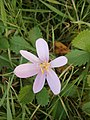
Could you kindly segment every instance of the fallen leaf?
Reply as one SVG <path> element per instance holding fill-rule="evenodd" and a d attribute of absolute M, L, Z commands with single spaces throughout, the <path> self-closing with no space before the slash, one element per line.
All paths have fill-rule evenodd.
<path fill-rule="evenodd" d="M 55 41 L 54 44 L 54 52 L 59 55 L 63 55 L 68 53 L 69 51 L 70 53 L 70 50 L 67 46 L 60 42 Z"/>

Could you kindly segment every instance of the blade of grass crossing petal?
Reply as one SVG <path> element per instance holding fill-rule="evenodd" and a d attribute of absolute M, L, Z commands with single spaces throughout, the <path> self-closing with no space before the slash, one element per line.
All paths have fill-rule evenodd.
<path fill-rule="evenodd" d="M 63 13 L 59 10 L 52 6 L 46 3 L 41 0 L 38 0 L 41 2 L 54 12 L 58 14 L 63 17 L 68 18 L 68 16 L 67 15 Z"/>

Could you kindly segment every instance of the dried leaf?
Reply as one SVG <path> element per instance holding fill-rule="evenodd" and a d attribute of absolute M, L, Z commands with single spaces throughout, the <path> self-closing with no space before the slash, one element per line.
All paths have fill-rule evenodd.
<path fill-rule="evenodd" d="M 70 49 L 62 43 L 60 42 L 55 41 L 54 46 L 55 50 L 54 48 L 56 54 L 61 55 L 66 54 L 71 51 L 70 50 Z"/>

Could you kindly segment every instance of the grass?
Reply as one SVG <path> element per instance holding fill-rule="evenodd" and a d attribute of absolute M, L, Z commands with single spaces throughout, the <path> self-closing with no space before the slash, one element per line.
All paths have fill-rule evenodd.
<path fill-rule="evenodd" d="M 48 42 L 50 50 L 50 55 L 51 59 L 56 58 L 56 56 L 64 55 L 66 54 L 59 52 L 58 55 L 55 51 L 56 47 L 54 46 L 56 42 L 61 42 L 65 45 L 71 50 L 74 49 L 71 44 L 72 40 L 82 31 L 88 29 L 90 30 L 90 0 L 62 0 L 64 1 L 58 0 L 59 1 L 53 0 L 0 0 L 0 41 L 2 41 L 0 47 L 0 120 L 48 120 L 46 119 L 53 120 L 90 120 L 90 104 L 88 103 L 90 100 L 90 86 L 87 85 L 87 72 L 89 76 L 89 68 L 85 69 L 86 65 L 78 67 L 79 66 L 74 66 L 70 64 L 62 68 L 56 69 L 57 74 L 60 78 L 62 84 L 62 88 L 61 92 L 58 96 L 54 96 L 51 92 L 49 88 L 46 83 L 45 87 L 49 96 L 48 104 L 42 106 L 40 103 L 42 99 L 44 102 L 42 95 L 38 102 L 36 94 L 33 100 L 29 100 L 31 101 L 26 104 L 22 104 L 20 100 L 19 94 L 21 89 L 22 88 L 27 85 L 31 85 L 32 86 L 34 78 L 22 79 L 17 78 L 13 73 L 14 68 L 18 65 L 22 63 L 26 62 L 26 60 L 20 56 L 19 50 L 23 48 L 27 50 L 31 51 L 36 54 L 35 47 L 35 41 L 37 37 L 41 36 Z M 27 99 L 23 98 L 23 101 L 26 102 L 28 98 Z M 85 107 L 86 102 L 87 104 Z"/>

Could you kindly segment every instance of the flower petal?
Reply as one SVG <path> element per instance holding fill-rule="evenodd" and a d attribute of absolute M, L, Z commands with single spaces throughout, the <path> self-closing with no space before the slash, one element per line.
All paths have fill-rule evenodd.
<path fill-rule="evenodd" d="M 50 62 L 51 68 L 65 66 L 63 65 L 67 64 L 68 59 L 64 56 L 61 56 L 55 59 Z"/>
<path fill-rule="evenodd" d="M 39 62 L 40 62 L 39 58 L 37 57 L 33 54 L 25 50 L 20 50 L 20 54 L 25 58 L 30 61 L 34 63 Z"/>
<path fill-rule="evenodd" d="M 39 38 L 36 42 L 36 46 L 38 57 L 39 55 L 40 60 L 44 61 L 48 61 L 49 59 L 49 50 L 47 42 L 43 39 L 41 38 Z"/>
<path fill-rule="evenodd" d="M 33 85 L 33 89 L 34 93 L 38 93 L 37 92 L 41 91 L 42 87 L 43 88 L 45 81 L 45 74 L 43 74 L 40 72 L 39 71 L 38 75 L 37 75 Z"/>
<path fill-rule="evenodd" d="M 14 71 L 14 73 L 17 77 L 24 78 L 30 77 L 36 75 L 39 71 L 40 69 L 37 65 L 28 63 L 26 64 L 22 64 L 16 67 Z"/>
<path fill-rule="evenodd" d="M 59 79 L 55 72 L 51 69 L 47 72 L 47 80 L 48 84 L 50 87 L 50 88 L 55 95 L 59 94 L 61 89 L 61 84 Z"/>

